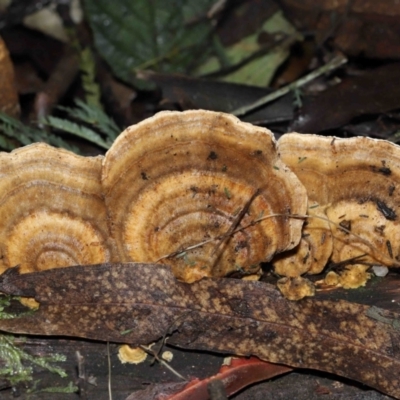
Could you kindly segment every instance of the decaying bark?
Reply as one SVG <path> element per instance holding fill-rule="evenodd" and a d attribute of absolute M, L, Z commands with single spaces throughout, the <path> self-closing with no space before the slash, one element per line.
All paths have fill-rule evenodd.
<path fill-rule="evenodd" d="M 202 349 L 242 355 L 252 354 L 268 361 L 303 368 L 311 368 L 335 373 L 364 383 L 390 395 L 400 398 L 400 362 L 399 358 L 400 340 L 397 321 L 399 315 L 368 307 L 343 301 L 336 302 L 312 300 L 290 302 L 283 298 L 275 288 L 265 283 L 225 279 L 205 279 L 191 285 L 176 281 L 168 267 L 152 264 L 105 264 L 84 268 L 77 266 L 20 275 L 17 268 L 7 270 L 0 278 L 0 291 L 10 294 L 33 297 L 41 304 L 37 311 L 17 318 L 0 320 L 0 329 L 17 333 L 74 336 L 109 341 L 129 343 L 138 345 L 156 340 L 166 334 L 170 335 L 168 342 L 185 348 Z"/>

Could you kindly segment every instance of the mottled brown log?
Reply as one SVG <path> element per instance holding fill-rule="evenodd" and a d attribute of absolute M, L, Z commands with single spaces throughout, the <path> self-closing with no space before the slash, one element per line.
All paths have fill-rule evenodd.
<path fill-rule="evenodd" d="M 319 369 L 341 375 L 359 381 L 395 397 L 400 397 L 400 385 L 398 377 L 400 372 L 400 337 L 396 325 L 388 322 L 397 320 L 400 315 L 384 313 L 381 319 L 372 318 L 366 315 L 370 307 L 341 301 L 304 300 L 299 302 L 290 302 L 283 298 L 275 288 L 265 283 L 225 279 L 205 279 L 191 285 L 176 281 L 167 266 L 131 263 L 127 264 L 104 264 L 87 268 L 76 266 L 20 275 L 17 268 L 7 270 L 0 278 L 0 290 L 5 293 L 35 297 L 40 303 L 39 310 L 30 315 L 23 315 L 18 318 L 1 320 L 0 329 L 20 333 L 85 337 L 100 340 L 138 344 L 151 342 L 169 333 L 168 342 L 185 348 L 209 350 L 244 355 L 254 354 L 262 359 L 295 367 Z"/>

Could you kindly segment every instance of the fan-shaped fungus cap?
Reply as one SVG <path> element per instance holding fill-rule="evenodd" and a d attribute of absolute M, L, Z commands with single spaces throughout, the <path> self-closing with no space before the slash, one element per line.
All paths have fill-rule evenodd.
<path fill-rule="evenodd" d="M 10 153 L 0 153 L 0 219 L 2 228 L 0 232 L 0 272 L 11 266 L 20 264 L 22 273 L 51 268 L 81 264 L 92 264 L 110 261 L 112 257 L 112 249 L 108 239 L 107 216 L 101 192 L 101 157 L 81 157 L 67 151 L 42 144 L 34 144 L 16 150 Z"/>
<path fill-rule="evenodd" d="M 128 363 L 133 364 L 137 364 L 141 363 L 146 360 L 147 356 L 147 354 L 141 347 L 137 347 L 133 348 L 126 344 L 121 346 L 120 347 L 118 351 L 118 357 L 123 364 Z"/>
<path fill-rule="evenodd" d="M 190 283 L 204 276 L 224 276 L 236 270 L 251 273 L 258 271 L 260 262 L 271 258 L 275 253 L 292 248 L 298 243 L 303 221 L 279 216 L 266 219 L 258 223 L 252 224 L 258 218 L 272 214 L 303 213 L 306 208 L 306 194 L 304 188 L 292 172 L 281 162 L 276 153 L 275 142 L 270 131 L 242 122 L 230 115 L 200 110 L 183 112 L 164 112 L 127 129 L 120 135 L 106 155 L 103 165 L 103 182 L 107 207 L 112 227 L 112 235 L 118 244 L 121 261 L 153 262 L 160 259 L 171 265 L 176 276 Z M 221 238 L 190 250 L 186 248 L 216 237 Z M 234 226 L 243 229 L 224 236 Z"/>
<path fill-rule="evenodd" d="M 370 266 L 366 265 L 357 264 L 353 265 L 352 264 L 344 267 L 345 268 L 338 273 L 333 271 L 329 271 L 326 275 L 323 280 L 315 281 L 316 287 L 323 288 L 342 287 L 346 289 L 358 288 L 365 285 L 371 274 L 367 272 Z M 385 266 L 380 268 L 386 268 Z"/>
<path fill-rule="evenodd" d="M 400 148 L 395 144 L 385 141 L 361 137 L 346 139 L 294 133 L 282 136 L 277 146 L 283 161 L 294 171 L 306 188 L 310 199 L 324 208 L 327 217 L 332 223 L 328 224 L 333 237 L 333 251 L 330 259 L 335 262 L 341 262 L 358 257 L 365 263 L 378 263 L 389 266 L 395 264 L 400 254 L 399 209 L 400 205 Z M 319 245 L 317 240 L 315 246 Z"/>
<path fill-rule="evenodd" d="M 306 273 L 311 274 L 317 274 L 321 272 L 326 265 L 331 255 L 333 246 L 332 237 L 329 223 L 326 219 L 325 208 L 310 200 L 308 210 L 308 214 L 311 218 L 307 219 L 303 226 L 302 237 L 298 246 L 288 252 L 281 253 L 273 259 L 273 263 L 276 273 L 282 276 L 295 277 L 302 275 Z"/>
<path fill-rule="evenodd" d="M 281 292 L 288 300 L 297 301 L 309 296 L 314 296 L 315 292 L 315 288 L 313 284 L 307 279 L 298 276 L 298 277 L 291 278 L 287 277 L 279 279 L 277 283 L 278 288 Z"/>
<path fill-rule="evenodd" d="M 171 362 L 174 356 L 172 352 L 170 351 L 164 351 L 162 354 L 162 359 L 168 362 Z"/>

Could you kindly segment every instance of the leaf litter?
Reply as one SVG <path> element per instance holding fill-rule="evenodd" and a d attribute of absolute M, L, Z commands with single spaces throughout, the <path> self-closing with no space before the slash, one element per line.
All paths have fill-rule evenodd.
<path fill-rule="evenodd" d="M 241 355 L 253 355 L 270 362 L 285 364 L 293 367 L 308 368 L 330 372 L 356 380 L 390 395 L 400 397 L 399 371 L 400 334 L 395 323 L 387 324 L 387 314 L 382 314 L 384 318 L 375 318 L 369 307 L 344 301 L 332 301 L 308 299 L 298 302 L 289 302 L 271 285 L 261 282 L 226 279 L 204 279 L 191 285 L 177 281 L 167 265 L 130 263 L 124 264 L 115 263 L 84 267 L 78 266 L 55 269 L 20 275 L 17 267 L 7 270 L 0 278 L 0 290 L 4 293 L 35 298 L 41 305 L 36 312 L 13 319 L 0 320 L 0 329 L 15 333 L 71 336 L 138 345 L 155 341 L 167 334 L 169 343 L 183 348 L 212 351 Z M 390 320 L 399 320 L 399 314 L 390 313 Z"/>

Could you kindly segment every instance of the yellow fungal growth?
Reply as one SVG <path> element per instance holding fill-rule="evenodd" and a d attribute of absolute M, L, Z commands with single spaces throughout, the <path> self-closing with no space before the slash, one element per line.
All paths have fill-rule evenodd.
<path fill-rule="evenodd" d="M 295 301 L 303 299 L 305 297 L 314 296 L 315 292 L 315 288 L 313 284 L 308 280 L 304 278 L 300 277 L 290 278 L 287 277 L 279 279 L 277 283 L 278 287 L 281 292 L 287 299 Z"/>
<path fill-rule="evenodd" d="M 365 271 L 370 267 L 365 265 L 355 264 L 357 265 L 352 265 L 344 270 L 340 275 L 339 281 L 341 286 L 346 289 L 359 288 L 357 287 L 365 286 L 369 278 L 370 280 L 371 274 Z"/>
<path fill-rule="evenodd" d="M 21 304 L 33 310 L 39 309 L 40 303 L 35 300 L 34 298 L 24 297 L 20 297 L 20 300 L 19 300 Z"/>
<path fill-rule="evenodd" d="M 340 282 L 340 277 L 337 273 L 333 271 L 329 271 L 326 276 L 323 282 L 323 283 L 329 287 L 332 287 L 339 286 Z"/>
<path fill-rule="evenodd" d="M 400 147 L 388 141 L 359 137 L 345 139 L 307 134 L 291 133 L 282 136 L 278 142 L 278 151 L 283 162 L 295 173 L 307 190 L 309 206 L 300 244 L 290 252 L 280 254 L 273 261 L 277 273 L 284 276 L 300 276 L 306 273 L 320 273 L 329 261 L 341 266 L 337 272 L 339 285 L 345 288 L 356 288 L 364 285 L 370 276 L 366 271 L 369 266 L 376 264 L 391 267 L 399 267 L 400 251 L 400 214 L 398 208 L 400 201 Z M 333 275 L 324 282 L 330 286 L 333 282 Z"/>
<path fill-rule="evenodd" d="M 139 347 L 133 348 L 128 345 L 123 345 L 119 348 L 118 353 L 118 357 L 123 364 L 128 363 L 133 364 L 137 364 L 141 363 L 146 360 L 147 356 L 147 354 L 143 349 Z"/>
<path fill-rule="evenodd" d="M 164 361 L 171 362 L 173 358 L 173 353 L 170 351 L 164 351 L 162 354 L 162 358 Z"/>

